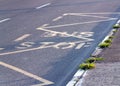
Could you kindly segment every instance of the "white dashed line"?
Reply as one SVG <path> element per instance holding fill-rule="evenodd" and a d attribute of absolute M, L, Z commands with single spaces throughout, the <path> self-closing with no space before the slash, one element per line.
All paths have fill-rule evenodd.
<path fill-rule="evenodd" d="M 36 7 L 36 9 L 40 9 L 45 7 L 51 5 L 51 3 L 49 3 Z"/>
<path fill-rule="evenodd" d="M 0 23 L 10 20 L 10 18 L 5 18 L 7 19 L 0 20 Z"/>
<path fill-rule="evenodd" d="M 39 86 L 41 86 L 53 84 L 53 82 L 49 81 L 38 76 L 33 74 L 21 69 L 6 63 L 2 62 L 0 62 L 0 66 L 1 65 L 5 67 L 20 73 L 32 78 L 40 81 L 41 82 L 43 83 L 39 84 Z"/>
<path fill-rule="evenodd" d="M 26 38 L 30 36 L 32 34 L 26 34 L 20 37 L 13 41 L 17 42 L 20 41 L 21 41 Z"/>

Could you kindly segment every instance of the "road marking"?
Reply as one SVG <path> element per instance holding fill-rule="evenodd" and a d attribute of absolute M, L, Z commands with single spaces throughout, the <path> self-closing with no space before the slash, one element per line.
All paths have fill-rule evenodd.
<path fill-rule="evenodd" d="M 117 24 L 120 24 L 120 20 L 119 21 L 118 19 Z"/>
<path fill-rule="evenodd" d="M 40 9 L 45 7 L 51 5 L 51 3 L 49 3 L 36 7 L 36 9 Z"/>
<path fill-rule="evenodd" d="M 20 37 L 13 41 L 17 42 L 20 41 L 21 41 L 30 36 L 32 34 L 24 34 L 24 35 Z"/>
<path fill-rule="evenodd" d="M 41 82 L 44 82 L 38 85 L 41 86 L 53 84 L 53 82 L 49 81 L 38 76 L 33 74 L 21 69 L 6 63 L 2 62 L 0 62 L 0 66 L 1 65 L 15 71 L 25 75 L 31 78 L 33 78 Z"/>
<path fill-rule="evenodd" d="M 60 34 L 68 36 L 77 38 L 86 40 L 91 41 L 93 41 L 93 39 L 87 38 L 80 36 L 75 36 L 74 34 L 70 34 L 62 32 L 55 31 L 42 28 L 37 28 L 37 30 L 40 30 L 53 33 Z"/>
<path fill-rule="evenodd" d="M 69 13 L 65 13 L 64 15 L 63 13 L 63 16 L 67 16 L 68 14 Z"/>
<path fill-rule="evenodd" d="M 46 27 L 43 28 L 54 28 L 63 27 L 72 26 L 84 24 L 96 23 L 100 22 L 109 21 L 116 20 L 118 18 L 111 18 L 107 19 L 95 21 L 81 22 L 83 23 L 79 22 L 81 23 L 74 23 L 68 24 L 58 25 Z"/>
<path fill-rule="evenodd" d="M 85 14 L 71 14 L 73 13 L 67 15 L 79 16 L 86 16 L 91 17 L 104 18 L 112 18 L 110 17 L 98 16 Z"/>
<path fill-rule="evenodd" d="M 60 16 L 56 18 L 51 21 L 57 21 L 63 18 L 63 16 Z"/>
<path fill-rule="evenodd" d="M 88 42 L 90 41 L 86 40 L 83 40 L 83 41 L 69 42 L 62 42 L 58 43 L 52 42 L 41 42 L 39 47 L 27 49 L 21 50 L 13 51 L 8 52 L 0 53 L 0 56 L 8 55 L 20 53 L 31 51 L 40 50 L 40 49 L 53 48 L 57 49 L 60 48 L 58 49 L 62 49 L 73 48 L 71 46 L 77 45 L 78 43 L 77 49 L 81 47 L 78 47 L 79 46 L 81 45 L 82 47 L 81 43 Z M 21 45 L 21 49 L 23 47 L 24 49 L 24 46 L 22 46 Z M 93 40 L 95 39 L 90 39 Z M 29 47 L 27 47 L 25 46 L 27 48 Z M 19 46 L 19 48 L 20 48 L 20 47 Z M 56 48 L 56 47 L 57 47 L 58 48 Z M 62 47 L 63 48 L 61 48 L 61 47 Z"/>
<path fill-rule="evenodd" d="M 5 48 L 0 48 L 0 50 L 3 50 Z"/>
<path fill-rule="evenodd" d="M 75 49 L 79 49 L 83 47 L 85 44 L 86 43 L 82 43 L 78 45 Z"/>
<path fill-rule="evenodd" d="M 50 24 L 44 24 L 40 27 L 45 27 L 49 25 Z"/>
<path fill-rule="evenodd" d="M 73 15 L 80 14 L 120 14 L 120 12 L 99 12 L 95 13 L 64 13 L 68 15 L 71 14 L 75 14 Z"/>
<path fill-rule="evenodd" d="M 10 20 L 10 18 L 5 18 L 7 19 L 0 20 L 0 23 Z"/>
<path fill-rule="evenodd" d="M 0 56 L 8 55 L 13 54 L 21 53 L 31 51 L 37 50 L 45 48 L 50 48 L 52 46 L 48 46 L 44 47 L 39 47 L 28 49 L 15 51 L 8 52 L 2 53 L 0 53 Z"/>
<path fill-rule="evenodd" d="M 36 47 L 38 48 L 34 48 L 23 50 L 13 51 L 4 53 L 0 53 L 0 57 L 1 56 L 7 55 L 20 53 L 24 52 L 37 50 L 42 49 L 41 47 Z M 46 48 L 48 48 L 47 46 Z"/>

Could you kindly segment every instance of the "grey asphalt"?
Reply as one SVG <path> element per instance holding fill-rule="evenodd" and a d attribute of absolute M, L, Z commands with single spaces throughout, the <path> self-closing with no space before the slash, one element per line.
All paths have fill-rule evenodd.
<path fill-rule="evenodd" d="M 116 35 L 112 43 L 112 44 L 108 49 L 104 50 L 105 51 L 101 53 L 101 56 L 105 58 L 105 60 L 101 62 L 96 64 L 96 68 L 87 72 L 83 79 L 83 83 L 79 86 L 120 86 L 120 52 L 119 54 L 120 50 L 120 46 L 119 42 L 120 43 L 119 39 L 120 35 L 120 30 L 119 30 Z"/>
<path fill-rule="evenodd" d="M 53 28 L 49 28 L 47 29 L 62 32 L 66 32 L 70 34 L 71 34 L 76 31 L 79 36 L 80 34 L 78 33 L 87 32 L 93 32 L 94 34 L 95 35 L 86 38 L 90 38 L 95 40 L 91 42 L 84 42 L 88 44 L 84 44 L 86 45 L 90 44 L 89 45 L 88 47 L 83 46 L 83 47 L 79 49 L 75 49 L 78 44 L 71 48 L 65 49 L 62 48 L 67 47 L 69 42 L 82 41 L 86 41 L 84 40 L 73 37 L 62 37 L 58 35 L 57 36 L 49 37 L 43 37 L 45 31 L 37 30 L 35 29 L 45 24 L 49 24 L 48 27 L 51 26 L 82 22 L 96 21 L 104 19 L 104 18 L 93 17 L 89 16 L 87 17 L 75 16 L 71 16 L 69 15 L 64 17 L 58 21 L 53 22 L 52 20 L 66 13 L 89 13 L 118 12 L 120 11 L 119 6 L 119 0 L 86 0 L 82 1 L 78 0 L 44 0 L 8 0 L 10 1 L 1 0 L 0 3 L 0 20 L 7 19 L 5 18 L 10 18 L 10 20 L 0 23 L 0 48 L 5 48 L 2 50 L 0 50 L 0 54 L 3 53 L 17 51 L 22 49 L 15 48 L 18 47 L 24 47 L 24 49 L 29 49 L 38 47 L 42 45 L 41 43 L 46 42 L 54 42 L 55 45 L 61 43 L 66 43 L 66 45 L 61 45 L 58 50 L 55 46 L 48 48 L 40 49 L 32 51 L 13 54 L 4 55 L 0 55 L 0 61 L 19 68 L 31 73 L 48 80 L 54 82 L 54 84 L 48 86 L 65 86 L 67 82 L 71 79 L 73 75 L 77 70 L 78 66 L 84 59 L 88 57 L 97 45 L 105 36 L 110 30 L 112 28 L 110 28 L 117 20 L 106 21 L 102 22 L 82 25 L 78 25 L 65 27 Z M 0 86 L 28 86 L 37 84 L 42 83 L 39 81 L 12 70 L 3 66 L 0 66 L 0 70 L 3 72 L 0 72 Z M 103 16 L 117 18 L 119 17 L 119 14 L 113 14 L 109 13 L 111 14 L 97 14 L 94 16 Z M 21 41 L 17 42 L 14 41 L 14 40 L 25 34 L 31 34 L 31 36 Z M 40 9 L 36 9 L 36 7 L 46 4 L 47 3 L 51 3 L 50 5 Z M 29 42 L 29 44 L 23 46 L 20 45 L 25 42 Z"/>

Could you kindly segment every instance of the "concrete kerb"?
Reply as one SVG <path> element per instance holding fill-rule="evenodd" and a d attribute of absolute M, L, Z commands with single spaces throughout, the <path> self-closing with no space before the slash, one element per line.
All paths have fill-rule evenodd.
<path fill-rule="evenodd" d="M 74 75 L 72 79 L 70 80 L 66 86 L 76 86 L 76 84 L 77 84 L 79 80 L 81 80 L 86 72 L 87 71 L 83 70 L 79 69 Z"/>
<path fill-rule="evenodd" d="M 79 69 L 74 75 L 72 79 L 68 82 L 66 86 L 81 86 L 82 82 L 82 80 L 87 72 L 87 70 L 85 70 Z M 102 41 L 103 42 L 100 42 L 93 52 L 91 55 L 92 57 L 96 57 L 100 55 L 100 53 L 104 50 L 98 46 L 100 45 L 99 44 L 102 43 L 109 38 L 109 37 L 114 35 L 114 31 L 113 33 L 114 28 L 113 28 Z M 117 24 L 118 25 L 119 24 L 120 26 L 120 18 L 115 25 Z"/>

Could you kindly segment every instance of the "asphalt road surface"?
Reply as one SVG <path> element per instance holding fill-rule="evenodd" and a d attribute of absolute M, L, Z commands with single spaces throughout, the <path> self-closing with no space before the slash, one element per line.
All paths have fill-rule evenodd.
<path fill-rule="evenodd" d="M 73 74 L 77 71 L 79 64 L 83 62 L 85 58 L 88 58 L 93 51 L 97 45 L 108 33 L 112 29 L 112 25 L 118 20 L 120 12 L 120 5 L 119 7 L 120 0 L 0 0 L 0 57 L 0 86 L 66 86 L 67 82 L 72 78 Z"/>

